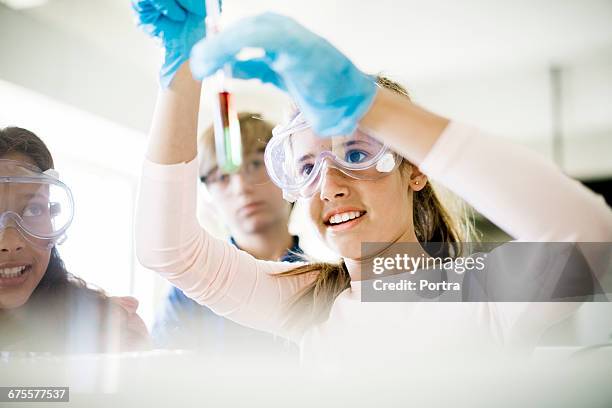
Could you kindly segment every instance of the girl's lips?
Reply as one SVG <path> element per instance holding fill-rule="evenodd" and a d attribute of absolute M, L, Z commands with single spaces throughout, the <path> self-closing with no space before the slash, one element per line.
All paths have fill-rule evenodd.
<path fill-rule="evenodd" d="M 332 232 L 343 232 L 355 227 L 357 225 L 363 220 L 363 218 L 367 216 L 367 213 L 363 214 L 357 218 L 338 224 L 332 224 L 330 225 L 326 224 L 327 229 Z"/>
<path fill-rule="evenodd" d="M 19 286 L 27 280 L 32 268 L 31 265 L 27 265 L 25 269 L 19 276 L 7 278 L 8 277 L 0 277 L 0 289 L 5 288 L 9 288 Z"/>
<path fill-rule="evenodd" d="M 329 224 L 329 220 L 333 215 L 340 214 L 348 212 L 358 212 L 362 214 L 366 213 L 366 211 L 362 209 L 355 207 L 349 206 L 351 207 L 345 206 L 347 207 L 340 207 L 333 210 L 329 211 L 323 215 L 322 219 L 323 219 L 324 223 Z"/>

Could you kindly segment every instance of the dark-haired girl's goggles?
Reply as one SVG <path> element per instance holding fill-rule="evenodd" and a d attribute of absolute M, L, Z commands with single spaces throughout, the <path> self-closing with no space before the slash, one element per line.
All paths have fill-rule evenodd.
<path fill-rule="evenodd" d="M 15 227 L 25 236 L 33 239 L 46 245 L 51 246 L 62 241 L 74 215 L 74 203 L 72 194 L 69 188 L 59 180 L 57 172 L 52 169 L 42 172 L 36 167 L 23 162 L 4 159 L 0 159 L 0 233 L 10 227 Z"/>

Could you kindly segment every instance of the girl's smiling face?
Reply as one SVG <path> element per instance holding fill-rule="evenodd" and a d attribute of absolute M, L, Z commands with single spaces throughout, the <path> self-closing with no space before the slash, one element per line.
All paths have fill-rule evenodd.
<path fill-rule="evenodd" d="M 413 219 L 413 191 L 421 190 L 428 180 L 417 168 L 404 161 L 399 167 L 377 179 L 356 179 L 333 167 L 322 168 L 320 190 L 305 200 L 309 211 L 309 217 L 321 237 L 331 249 L 342 257 L 358 260 L 362 258 L 361 244 L 365 242 L 391 242 L 416 240 Z M 328 150 L 330 141 L 325 139 L 320 139 L 312 134 L 301 134 L 295 141 L 294 149 L 299 152 L 295 157 L 303 157 L 303 152 Z M 370 153 L 364 140 L 351 141 L 351 147 L 343 150 L 343 160 L 350 162 L 357 160 L 367 160 L 368 156 L 377 149 L 373 148 Z"/>
<path fill-rule="evenodd" d="M 24 305 L 28 300 L 46 272 L 52 250 L 44 245 L 34 245 L 31 238 L 26 239 L 25 233 L 21 232 L 13 222 L 7 220 L 7 224 L 0 231 L 0 309 L 12 309 Z M 0 157 L 0 159 L 8 159 L 36 165 L 32 159 L 20 153 L 9 153 Z M 4 211 L 7 204 L 3 203 L 2 194 L 0 194 L 0 211 Z"/>
<path fill-rule="evenodd" d="M 398 170 L 378 180 L 357 180 L 346 175 L 335 169 L 327 169 L 319 192 L 307 200 L 311 222 L 315 225 L 321 238 L 326 242 L 328 246 L 343 258 L 358 259 L 362 258 L 361 247 L 362 242 L 395 242 L 409 229 L 413 229 L 412 218 L 412 196 L 408 192 L 408 185 Z"/>

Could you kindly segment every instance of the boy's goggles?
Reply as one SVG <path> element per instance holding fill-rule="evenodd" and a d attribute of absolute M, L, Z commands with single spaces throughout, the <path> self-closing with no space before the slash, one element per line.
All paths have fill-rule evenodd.
<path fill-rule="evenodd" d="M 59 180 L 57 172 L 52 169 L 42 172 L 36 167 L 23 162 L 4 159 L 0 159 L 0 233 L 9 227 L 15 227 L 27 238 L 33 238 L 37 243 L 42 241 L 43 245 L 52 246 L 65 238 L 65 233 L 72 221 L 74 213 L 74 203 L 70 189 Z"/>
<path fill-rule="evenodd" d="M 398 166 L 403 158 L 393 152 L 384 144 L 359 129 L 351 134 L 323 138 L 316 135 L 300 113 L 286 125 L 274 127 L 273 136 L 267 145 L 265 152 L 266 167 L 271 180 L 282 189 L 285 199 L 293 202 L 300 197 L 309 197 L 319 190 L 327 169 L 332 167 L 353 178 L 365 180 L 375 180 L 387 175 Z"/>

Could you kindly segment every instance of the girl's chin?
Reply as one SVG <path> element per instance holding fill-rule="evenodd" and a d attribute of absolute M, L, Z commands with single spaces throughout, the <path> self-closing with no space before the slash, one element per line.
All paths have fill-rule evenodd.
<path fill-rule="evenodd" d="M 0 309 L 10 310 L 11 309 L 16 309 L 26 304 L 30 297 L 31 293 L 27 295 L 10 296 L 12 295 L 0 295 L 3 299 L 0 299 Z"/>
<path fill-rule="evenodd" d="M 331 250 L 343 258 L 356 259 L 354 260 L 360 259 L 361 255 L 361 242 L 356 243 L 354 242 L 347 243 L 343 242 L 331 241 L 326 242 Z"/>

